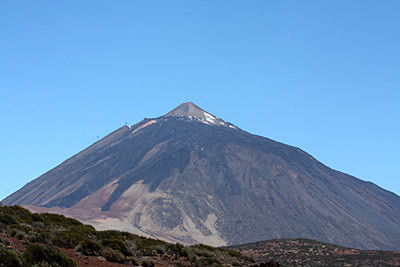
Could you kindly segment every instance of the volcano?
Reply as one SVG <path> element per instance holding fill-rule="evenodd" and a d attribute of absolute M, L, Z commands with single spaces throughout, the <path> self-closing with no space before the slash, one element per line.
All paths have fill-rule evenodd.
<path fill-rule="evenodd" d="M 302 150 L 267 138 L 251 134 L 205 111 L 191 102 L 182 104 L 162 117 L 144 120 L 132 126 L 123 126 L 23 187 L 2 201 L 7 205 L 22 205 L 33 211 L 58 213 L 76 218 L 101 230 L 108 229 L 123 230 L 150 237 L 187 244 L 202 243 L 216 246 L 240 244 L 276 238 L 307 238 L 362 249 L 400 250 L 400 197 L 375 185 L 327 167 Z"/>

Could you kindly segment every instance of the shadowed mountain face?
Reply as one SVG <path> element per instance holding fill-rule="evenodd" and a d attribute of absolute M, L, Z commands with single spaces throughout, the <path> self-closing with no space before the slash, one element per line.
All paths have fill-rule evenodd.
<path fill-rule="evenodd" d="M 400 250 L 400 197 L 373 184 L 328 168 L 300 149 L 248 133 L 227 122 L 208 113 L 191 103 L 184 103 L 162 117 L 144 120 L 130 127 L 122 127 L 28 184 L 4 200 L 7 205 L 24 205 L 35 211 L 55 212 L 74 217 L 101 229 L 117 229 L 174 242 L 178 241 L 189 244 L 202 243 L 213 245 L 231 245 L 275 238 L 306 238 L 358 248 L 367 249 Z"/>

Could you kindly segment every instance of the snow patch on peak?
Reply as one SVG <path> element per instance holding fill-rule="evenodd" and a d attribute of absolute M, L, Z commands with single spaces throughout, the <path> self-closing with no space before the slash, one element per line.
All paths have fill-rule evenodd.
<path fill-rule="evenodd" d="M 215 117 L 210 114 L 206 112 L 203 112 L 204 116 L 204 119 L 208 122 L 214 124 L 216 124 L 216 117 Z"/>
<path fill-rule="evenodd" d="M 180 105 L 179 106 L 163 116 L 162 115 L 163 118 L 172 117 L 177 117 L 181 120 L 185 119 L 190 120 L 194 120 L 210 125 L 223 126 L 232 128 L 237 129 L 237 127 L 207 112 L 196 105 L 190 102 L 187 102 Z"/>

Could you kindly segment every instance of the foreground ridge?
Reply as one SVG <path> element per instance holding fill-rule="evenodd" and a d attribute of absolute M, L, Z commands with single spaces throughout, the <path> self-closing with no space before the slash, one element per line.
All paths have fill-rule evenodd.
<path fill-rule="evenodd" d="M 97 231 L 91 226 L 82 224 L 77 220 L 54 214 L 34 214 L 18 206 L 0 207 L 0 266 L 31 266 L 38 264 L 45 266 L 49 265 L 70 267 L 77 266 L 173 266 L 257 266 L 251 258 L 234 251 L 202 245 L 189 246 L 185 247 L 179 243 L 173 244 L 158 240 L 146 238 L 125 232 L 113 231 Z"/>

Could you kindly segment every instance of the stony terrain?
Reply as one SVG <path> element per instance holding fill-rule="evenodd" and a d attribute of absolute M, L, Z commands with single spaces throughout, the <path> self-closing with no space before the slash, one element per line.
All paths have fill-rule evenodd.
<path fill-rule="evenodd" d="M 363 249 L 400 250 L 400 197 L 373 184 L 331 169 L 300 149 L 249 133 L 201 109 L 192 103 L 185 103 L 163 116 L 144 120 L 135 125 L 122 127 L 28 184 L 2 201 L 7 205 L 23 205 L 33 211 L 60 213 L 92 225 L 98 230 L 117 229 L 149 237 L 187 244 L 202 243 L 217 246 L 240 244 L 277 238 L 306 238 Z"/>
<path fill-rule="evenodd" d="M 254 243 L 229 247 L 253 258 L 258 262 L 273 261 L 279 262 L 281 266 L 400 266 L 400 252 L 365 250 L 360 250 L 343 247 L 307 239 L 276 239 L 274 240 L 262 241 Z"/>

